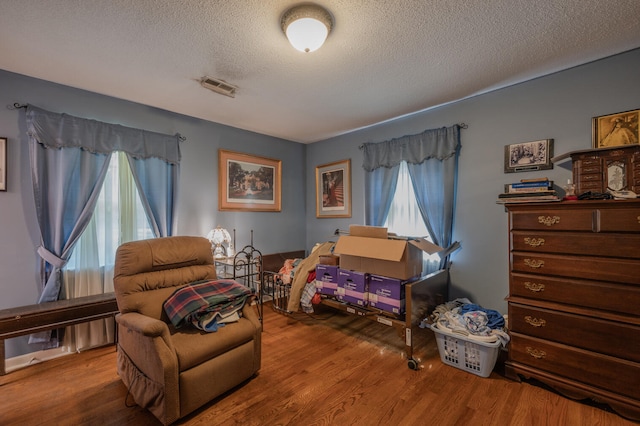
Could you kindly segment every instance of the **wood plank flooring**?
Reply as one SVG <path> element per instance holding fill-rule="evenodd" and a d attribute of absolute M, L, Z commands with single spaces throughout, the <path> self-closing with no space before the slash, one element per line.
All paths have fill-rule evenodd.
<path fill-rule="evenodd" d="M 540 386 L 508 380 L 495 372 L 488 378 L 482 378 L 441 363 L 432 332 L 425 330 L 414 336 L 414 356 L 420 359 L 420 369 L 415 371 L 408 369 L 402 339 L 393 328 L 324 308 L 312 317 L 300 313 L 288 318 L 266 307 L 265 311 L 262 368 L 256 377 L 176 423 L 186 425 L 431 425 L 637 425 L 604 408 L 568 399 Z M 0 378 L 0 425 L 160 425 L 151 414 L 133 404 L 116 372 L 115 347 L 110 346 L 64 357 L 15 371 Z"/>

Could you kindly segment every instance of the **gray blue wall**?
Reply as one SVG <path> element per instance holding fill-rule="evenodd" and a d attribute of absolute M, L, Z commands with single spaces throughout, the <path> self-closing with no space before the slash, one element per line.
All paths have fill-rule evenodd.
<path fill-rule="evenodd" d="M 438 127 L 464 122 L 470 127 L 462 132 L 455 237 L 463 246 L 453 257 L 451 297 L 466 296 L 486 307 L 506 311 L 505 297 L 508 292 L 508 259 L 507 214 L 495 201 L 504 184 L 524 178 L 546 176 L 562 184 L 570 177 L 570 169 L 555 166 L 554 170 L 512 174 L 503 174 L 503 151 L 506 144 L 553 138 L 556 154 L 591 147 L 591 117 L 640 108 L 640 87 L 637 76 L 640 65 L 640 49 L 380 125 L 306 146 L 160 110 L 7 72 L 0 71 L 0 137 L 8 137 L 8 191 L 0 194 L 0 293 L 0 309 L 34 303 L 38 297 L 37 255 L 38 240 L 29 169 L 28 151 L 24 135 L 24 112 L 4 108 L 16 102 L 30 103 L 49 110 L 170 134 L 178 132 L 188 138 L 182 145 L 182 156 L 178 235 L 202 235 L 218 224 L 229 229 L 237 228 L 237 246 L 249 243 L 249 232 L 253 228 L 255 245 L 264 253 L 313 248 L 314 243 L 330 240 L 336 228 L 348 229 L 349 224 L 364 224 L 362 156 L 358 146 L 365 142 L 377 142 Z M 218 212 L 217 207 L 218 188 L 217 152 L 220 148 L 283 160 L 282 213 Z M 344 159 L 352 160 L 352 219 L 316 219 L 315 167 Z M 26 345 L 26 338 L 16 338 L 7 343 L 7 358 L 38 349 Z"/>
<path fill-rule="evenodd" d="M 552 170 L 504 174 L 504 145 L 553 138 L 555 156 L 573 150 L 591 148 L 591 117 L 640 108 L 640 87 L 638 75 L 640 68 L 640 49 L 438 108 L 384 124 L 310 145 L 306 155 L 307 244 L 327 240 L 335 228 L 348 229 L 348 224 L 364 224 L 364 175 L 359 145 L 366 142 L 378 142 L 430 129 L 465 122 L 469 127 L 461 132 L 461 145 L 454 239 L 461 242 L 462 247 L 452 258 L 450 298 L 465 296 L 482 305 L 506 313 L 505 298 L 508 294 L 508 218 L 503 207 L 495 202 L 505 183 L 515 182 L 525 178 L 546 176 L 563 186 L 571 176 L 570 169 L 556 166 Z M 316 219 L 315 214 L 314 170 L 316 166 L 348 158 L 352 160 L 353 217 L 349 219 Z"/>
<path fill-rule="evenodd" d="M 302 196 L 305 190 L 304 172 L 306 145 L 274 138 L 172 113 L 157 109 L 0 70 L 0 137 L 8 137 L 8 191 L 0 193 L 0 309 L 36 303 L 39 293 L 36 249 L 39 244 L 29 165 L 28 150 L 24 129 L 24 110 L 11 110 L 5 107 L 15 102 L 32 104 L 48 110 L 168 134 L 180 133 L 188 139 L 181 146 L 182 157 L 177 234 L 206 236 L 209 230 L 217 225 L 236 230 L 236 245 L 240 248 L 250 243 L 250 231 L 254 229 L 254 244 L 265 254 L 276 252 L 296 250 L 305 246 L 305 205 Z M 218 212 L 218 148 L 282 160 L 282 211 L 278 213 L 238 212 Z M 7 341 L 6 357 L 11 357 L 41 349 L 26 343 L 26 336 Z"/>

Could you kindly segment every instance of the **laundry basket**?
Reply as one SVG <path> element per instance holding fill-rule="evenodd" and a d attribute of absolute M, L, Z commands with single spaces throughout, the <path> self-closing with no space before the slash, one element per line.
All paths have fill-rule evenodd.
<path fill-rule="evenodd" d="M 454 333 L 440 329 L 435 324 L 430 328 L 434 331 L 439 352 L 443 363 L 477 375 L 481 377 L 489 377 L 495 365 L 499 352 L 501 344 L 499 340 L 494 342 L 486 342 L 467 337 L 458 333 Z"/>

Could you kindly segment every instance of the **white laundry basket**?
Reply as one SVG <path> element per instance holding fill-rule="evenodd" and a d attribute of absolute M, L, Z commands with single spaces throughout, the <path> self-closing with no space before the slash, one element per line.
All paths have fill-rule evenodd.
<path fill-rule="evenodd" d="M 430 328 L 434 331 L 439 352 L 442 362 L 449 365 L 477 375 L 481 377 L 489 377 L 496 363 L 501 344 L 499 340 L 492 342 L 487 342 L 467 337 L 461 334 L 451 332 L 440 329 L 435 324 Z"/>

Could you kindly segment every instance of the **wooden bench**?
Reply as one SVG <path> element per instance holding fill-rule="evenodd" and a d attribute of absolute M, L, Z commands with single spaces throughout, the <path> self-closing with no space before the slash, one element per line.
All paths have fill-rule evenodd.
<path fill-rule="evenodd" d="M 30 305 L 0 310 L 0 375 L 6 375 L 5 362 L 5 339 L 61 328 L 77 324 L 110 317 L 114 318 L 118 311 L 115 295 L 112 291 L 111 293 L 102 294 Z"/>

